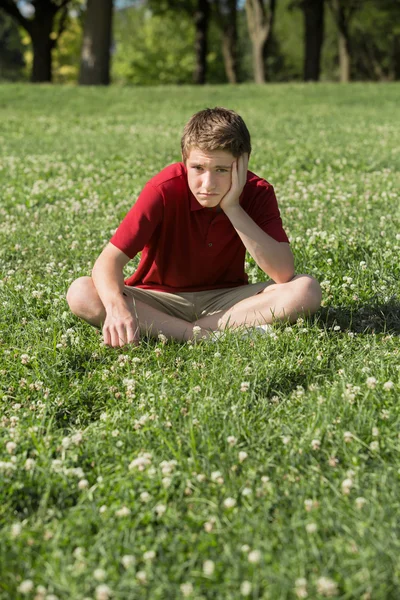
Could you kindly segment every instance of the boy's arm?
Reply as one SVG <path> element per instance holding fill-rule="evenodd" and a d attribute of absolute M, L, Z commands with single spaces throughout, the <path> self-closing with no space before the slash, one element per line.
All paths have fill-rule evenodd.
<path fill-rule="evenodd" d="M 294 258 L 288 243 L 276 241 L 259 227 L 240 205 L 236 207 L 231 207 L 225 211 L 233 226 L 242 240 L 246 248 L 257 264 L 275 283 L 285 283 L 291 280 L 294 275 Z"/>
<path fill-rule="evenodd" d="M 286 283 L 294 277 L 294 258 L 288 243 L 284 242 L 278 242 L 265 232 L 246 212 L 242 207 L 239 200 L 245 184 L 247 176 L 248 155 L 244 154 L 232 163 L 232 174 L 231 187 L 219 204 L 231 222 L 246 248 L 257 264 L 267 275 L 277 283 Z"/>
<path fill-rule="evenodd" d="M 124 287 L 123 267 L 131 260 L 127 255 L 110 243 L 109 242 L 96 261 L 92 271 L 92 279 L 106 312 L 106 318 L 103 326 L 104 344 L 114 346 L 122 346 L 126 343 L 134 342 L 136 346 L 139 342 L 139 325 L 126 296 L 123 295 Z"/>

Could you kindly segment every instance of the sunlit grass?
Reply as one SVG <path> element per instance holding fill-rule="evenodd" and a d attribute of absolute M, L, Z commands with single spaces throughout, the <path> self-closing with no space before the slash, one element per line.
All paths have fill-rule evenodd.
<path fill-rule="evenodd" d="M 84 89 L 8 85 L 0 87 L 0 379 L 1 383 L 0 434 L 0 598 L 161 600 L 183 598 L 222 600 L 312 598 L 394 599 L 399 595 L 399 461 L 400 321 L 399 84 L 335 86 L 330 84 L 146 89 Z M 244 339 L 232 331 L 216 342 L 191 345 L 144 340 L 138 348 L 105 349 L 98 332 L 72 315 L 65 302 L 66 289 L 77 276 L 89 275 L 94 261 L 148 179 L 167 164 L 180 160 L 179 141 L 184 122 L 198 109 L 218 105 L 237 109 L 252 131 L 253 151 L 249 168 L 273 183 L 296 259 L 296 272 L 315 275 L 324 289 L 323 306 L 315 318 L 289 326 L 275 325 L 272 335 Z M 250 257 L 246 266 L 251 282 L 265 279 Z M 137 265 L 137 258 L 126 267 L 126 275 Z"/>

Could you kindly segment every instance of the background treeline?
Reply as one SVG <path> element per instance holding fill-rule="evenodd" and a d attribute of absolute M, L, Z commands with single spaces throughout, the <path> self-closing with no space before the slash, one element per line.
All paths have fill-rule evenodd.
<path fill-rule="evenodd" d="M 28 80 L 36 82 L 99 84 L 117 83 L 138 85 L 241 82 L 254 81 L 258 83 L 299 80 L 312 81 L 325 80 L 340 81 L 359 80 L 388 81 L 400 79 L 400 0 L 113 0 L 0 0 L 0 80 Z"/>

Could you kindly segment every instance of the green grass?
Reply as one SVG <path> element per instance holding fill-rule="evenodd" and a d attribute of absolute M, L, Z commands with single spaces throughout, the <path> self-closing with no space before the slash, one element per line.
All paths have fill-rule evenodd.
<path fill-rule="evenodd" d="M 162 600 L 185 598 L 211 600 L 325 598 L 376 600 L 400 598 L 399 476 L 400 318 L 399 281 L 400 221 L 399 84 L 299 85 L 266 86 L 79 89 L 64 87 L 9 85 L 0 86 L 0 398 L 0 598 Z M 244 340 L 231 332 L 216 343 L 190 345 L 142 340 L 140 347 L 105 348 L 97 331 L 69 313 L 64 294 L 75 277 L 90 274 L 93 263 L 147 180 L 157 171 L 180 158 L 179 141 L 184 122 L 198 109 L 218 105 L 234 108 L 243 116 L 252 134 L 253 148 L 250 169 L 273 183 L 296 259 L 296 271 L 312 274 L 323 284 L 323 306 L 315 318 L 288 327 L 276 325 L 273 336 Z M 247 268 L 251 282 L 265 279 L 250 257 Z M 132 461 L 148 452 L 143 471 Z M 128 275 L 137 263 L 137 258 L 125 268 Z"/>

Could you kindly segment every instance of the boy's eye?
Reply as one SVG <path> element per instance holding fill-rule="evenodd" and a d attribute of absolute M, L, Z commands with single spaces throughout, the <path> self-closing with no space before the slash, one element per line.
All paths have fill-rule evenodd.
<path fill-rule="evenodd" d="M 219 172 L 226 173 L 229 171 L 226 169 L 221 168 L 216 170 Z M 203 169 L 202 168 L 201 166 L 200 166 L 194 166 L 193 168 L 198 171 Z"/>

